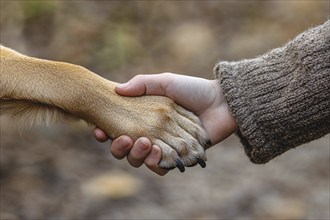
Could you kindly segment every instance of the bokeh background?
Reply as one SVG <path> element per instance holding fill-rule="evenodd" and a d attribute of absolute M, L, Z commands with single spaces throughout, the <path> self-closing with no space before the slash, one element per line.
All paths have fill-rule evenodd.
<path fill-rule="evenodd" d="M 24 129 L 10 120 L 1 117 L 1 180 L 1 220 L 28 219 L 220 219 L 249 218 L 274 219 L 329 219 L 329 153 L 329 135 L 325 137 L 292 150 L 264 165 L 254 165 L 246 157 L 237 137 L 233 136 L 207 151 L 208 162 L 205 170 L 199 167 L 189 168 L 184 174 L 175 169 L 162 178 L 143 167 L 137 169 L 129 166 L 126 160 L 117 160 L 108 153 L 109 142 L 102 145 L 92 138 L 90 127 L 83 123 L 64 125 L 55 125 L 50 128 L 36 128 Z M 213 79 L 213 67 L 217 60 L 236 60 L 254 57 L 282 45 L 309 27 L 320 24 L 329 18 L 330 5 L 329 1 L 168 1 L 10 1 L 1 0 L 0 35 L 2 44 L 32 56 L 68 62 L 81 65 L 113 81 L 124 82 L 138 74 L 171 72 Z"/>

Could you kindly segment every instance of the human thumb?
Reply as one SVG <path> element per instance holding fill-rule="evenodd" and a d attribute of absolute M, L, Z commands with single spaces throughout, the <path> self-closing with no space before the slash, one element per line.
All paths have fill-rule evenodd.
<path fill-rule="evenodd" d="M 137 96 L 144 95 L 146 90 L 146 89 L 143 83 L 134 82 L 136 83 L 134 83 L 130 81 L 127 82 L 119 85 L 115 88 L 115 90 L 119 95 L 128 96 Z"/>
<path fill-rule="evenodd" d="M 166 97 L 166 85 L 168 81 L 168 78 L 163 74 L 156 74 L 154 75 L 138 75 L 133 78 L 126 83 L 120 85 L 116 87 L 116 92 L 120 95 L 127 96 L 131 96 L 152 95 L 165 95 Z"/>

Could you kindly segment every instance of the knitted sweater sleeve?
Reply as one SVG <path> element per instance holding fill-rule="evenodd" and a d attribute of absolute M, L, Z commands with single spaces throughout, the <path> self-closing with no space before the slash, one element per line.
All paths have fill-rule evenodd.
<path fill-rule="evenodd" d="M 330 19 L 323 24 L 308 30 L 298 36 L 283 47 L 275 49 L 257 58 L 233 62 L 219 62 L 215 67 L 215 73 L 222 88 L 230 109 L 239 127 L 237 134 L 240 138 L 246 153 L 253 163 L 265 163 L 290 149 L 323 136 L 330 132 Z"/>

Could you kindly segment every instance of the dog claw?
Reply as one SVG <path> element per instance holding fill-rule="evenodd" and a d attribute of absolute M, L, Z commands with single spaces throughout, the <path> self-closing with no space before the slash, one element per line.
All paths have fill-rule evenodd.
<path fill-rule="evenodd" d="M 212 144 L 211 140 L 208 140 L 205 145 L 206 148 L 208 148 L 212 146 Z"/>
<path fill-rule="evenodd" d="M 175 169 L 177 167 L 161 167 L 161 168 L 169 171 Z"/>
<path fill-rule="evenodd" d="M 176 166 L 180 171 L 181 172 L 185 172 L 185 166 L 181 160 L 176 160 Z M 207 167 L 206 166 L 206 164 L 204 160 L 200 158 L 197 158 L 196 156 L 196 160 L 199 165 L 203 168 Z M 165 168 L 162 169 L 171 170 L 175 168 L 176 167 L 167 167 Z M 187 167 L 191 167 L 196 165 L 197 164 L 193 164 L 191 165 L 187 165 Z"/>
<path fill-rule="evenodd" d="M 176 167 L 181 171 L 179 172 L 184 172 L 185 171 L 185 167 L 183 163 L 182 164 L 181 160 L 177 160 L 176 163 Z"/>
<path fill-rule="evenodd" d="M 197 158 L 197 161 L 203 169 L 204 167 L 205 169 L 206 165 L 205 161 L 200 158 Z"/>

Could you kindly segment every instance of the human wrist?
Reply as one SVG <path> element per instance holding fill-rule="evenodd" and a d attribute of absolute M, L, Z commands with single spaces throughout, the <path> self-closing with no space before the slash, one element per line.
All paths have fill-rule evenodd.
<path fill-rule="evenodd" d="M 218 89 L 219 98 L 221 103 L 220 105 L 222 109 L 223 107 L 224 112 L 226 112 L 226 116 L 228 117 L 230 124 L 230 125 L 233 129 L 232 128 L 233 132 L 236 130 L 237 130 L 238 126 L 236 121 L 233 115 L 233 114 L 230 109 L 227 99 L 224 94 L 222 86 L 216 78 L 213 83 Z"/>
<path fill-rule="evenodd" d="M 235 132 L 237 128 L 237 124 L 230 111 L 226 100 L 223 94 L 218 81 L 216 80 L 208 80 L 208 92 L 206 95 L 209 100 L 208 105 L 204 107 L 203 112 L 199 116 L 202 121 L 202 123 L 207 132 L 212 143 L 214 145 L 222 141 Z"/>

